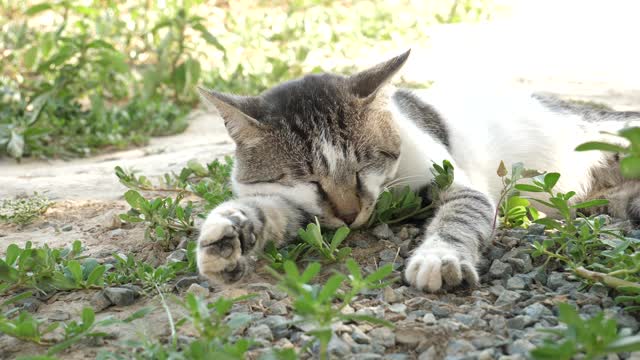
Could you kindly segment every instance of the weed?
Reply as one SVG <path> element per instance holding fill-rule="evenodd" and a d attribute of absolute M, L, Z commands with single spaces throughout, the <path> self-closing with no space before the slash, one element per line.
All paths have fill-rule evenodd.
<path fill-rule="evenodd" d="M 13 223 L 22 226 L 27 225 L 44 213 L 53 203 L 46 197 L 35 192 L 34 195 L 28 197 L 11 200 L 3 200 L 0 206 L 0 220 Z"/>
<path fill-rule="evenodd" d="M 147 226 L 145 232 L 145 239 L 150 241 L 159 243 L 164 249 L 171 249 L 175 247 L 179 241 L 179 235 L 189 235 L 195 228 L 192 215 L 193 207 L 190 200 L 185 207 L 179 206 L 184 196 L 182 192 L 177 195 L 175 199 L 168 197 L 149 200 L 145 199 L 140 193 L 134 190 L 129 190 L 124 195 L 125 199 L 132 208 L 125 214 L 121 214 L 120 218 L 126 222 L 133 223 L 144 222 Z"/>
<path fill-rule="evenodd" d="M 97 328 L 119 323 L 127 323 L 145 316 L 151 310 L 148 308 L 144 308 L 136 312 L 123 320 L 119 320 L 112 317 L 108 317 L 96 322 L 94 310 L 89 307 L 82 309 L 80 321 L 73 320 L 68 322 L 52 322 L 47 324 L 42 320 L 35 319 L 28 311 L 18 311 L 20 308 L 14 308 L 0 314 L 0 331 L 5 334 L 18 339 L 35 343 L 41 345 L 50 345 L 47 351 L 48 356 L 55 354 L 68 348 L 72 345 L 88 337 L 102 337 L 108 335 L 104 333 L 96 331 Z M 24 292 L 24 293 L 14 296 L 2 303 L 0 307 L 5 308 L 9 305 L 31 296 L 31 292 Z M 44 337 L 61 326 L 63 330 L 63 340 L 56 343 L 50 339 Z"/>
<path fill-rule="evenodd" d="M 537 360 L 566 360 L 578 358 L 591 359 L 600 358 L 608 354 L 614 354 L 624 352 L 640 351 L 640 335 L 624 336 L 618 333 L 616 321 L 612 319 L 606 319 L 602 312 L 588 319 L 582 319 L 574 307 L 564 303 L 558 304 L 560 321 L 566 324 L 566 329 L 549 329 L 543 330 L 553 335 L 544 341 L 542 345 L 531 351 L 532 357 Z"/>
<path fill-rule="evenodd" d="M 533 207 L 528 199 L 520 196 L 519 192 L 515 190 L 515 186 L 519 180 L 526 179 L 542 175 L 541 173 L 535 170 L 525 169 L 522 163 L 514 163 L 509 177 L 506 176 L 509 174 L 503 161 L 501 161 L 497 171 L 498 175 L 501 179 L 503 186 L 498 202 L 499 206 L 494 217 L 494 229 L 497 223 L 498 215 L 500 215 L 500 221 L 501 225 L 508 228 L 519 227 L 527 227 L 531 224 L 532 220 L 536 220 L 540 217 L 538 211 Z"/>
<path fill-rule="evenodd" d="M 570 205 L 569 201 L 576 193 L 572 191 L 567 193 L 554 192 L 553 188 L 561 176 L 557 173 L 549 173 L 543 176 L 533 177 L 533 184 L 517 184 L 513 187 L 518 191 L 545 193 L 549 196 L 548 200 L 531 199 L 559 212 L 562 220 L 547 218 L 536 219 L 536 223 L 544 224 L 547 229 L 554 230 L 546 240 L 533 242 L 533 257 L 546 256 L 548 261 L 554 259 L 565 264 L 577 275 L 591 282 L 599 281 L 608 286 L 628 294 L 617 298 L 617 302 L 635 301 L 640 300 L 635 294 L 640 294 L 640 258 L 637 254 L 640 247 L 636 240 L 623 237 L 616 232 L 604 229 L 604 219 L 597 217 L 593 219 L 582 217 L 578 221 L 572 213 L 591 206 L 600 206 L 608 204 L 607 200 L 597 199 Z M 638 309 L 632 305 L 629 310 Z"/>
<path fill-rule="evenodd" d="M 454 178 L 454 169 L 450 161 L 444 160 L 441 166 L 435 163 L 431 171 L 434 177 L 431 183 L 430 191 L 431 191 L 430 197 L 432 201 L 426 206 L 422 205 L 423 198 L 417 193 L 411 190 L 409 186 L 405 187 L 400 191 L 391 190 L 387 189 L 381 193 L 376 203 L 375 208 L 369 221 L 367 226 L 372 226 L 379 223 L 393 224 L 412 219 L 424 219 L 432 215 L 439 198 L 439 193 L 446 190 L 452 185 Z"/>
<path fill-rule="evenodd" d="M 46 293 L 57 290 L 66 290 L 86 288 L 99 288 L 103 286 L 103 277 L 106 267 L 100 264 L 94 259 L 80 257 L 82 246 L 80 241 L 75 241 L 70 248 L 60 249 L 51 249 L 46 245 L 40 248 L 33 248 L 31 242 L 27 242 L 23 249 L 12 243 L 7 247 L 5 259 L 0 259 L 0 293 L 25 289 L 31 289 Z"/>
<path fill-rule="evenodd" d="M 390 326 L 391 324 L 378 318 L 353 314 L 344 314 L 343 310 L 358 294 L 367 289 L 373 289 L 385 287 L 389 283 L 383 281 L 392 271 L 391 265 L 386 265 L 364 278 L 360 269 L 354 259 L 346 259 L 346 265 L 350 273 L 349 276 L 339 273 L 335 273 L 322 285 L 314 285 L 310 283 L 319 273 L 322 266 L 318 263 L 311 263 L 301 274 L 293 262 L 287 261 L 283 264 L 284 276 L 274 270 L 270 271 L 279 281 L 280 287 L 289 294 L 292 299 L 292 305 L 294 313 L 301 317 L 302 321 L 309 323 L 314 327 L 308 333 L 316 338 L 320 344 L 320 359 L 327 359 L 327 352 L 328 344 L 333 334 L 331 326 L 335 321 L 363 321 Z M 344 284 L 349 287 L 346 291 L 341 291 L 340 287 Z"/>
<path fill-rule="evenodd" d="M 290 261 L 296 263 L 309 249 L 309 245 L 305 243 L 290 244 L 280 248 L 276 248 L 275 244 L 270 241 L 265 246 L 262 252 L 262 256 L 269 262 L 269 266 L 273 269 L 279 271 L 283 269 L 283 266 L 286 261 Z"/>
<path fill-rule="evenodd" d="M 307 246 L 307 251 L 304 253 L 313 252 L 319 254 L 324 261 L 331 262 L 338 262 L 342 261 L 350 255 L 352 250 L 350 247 L 346 247 L 338 248 L 346 238 L 350 231 L 348 227 L 344 226 L 336 230 L 330 238 L 330 240 L 324 238 L 328 236 L 322 234 L 321 228 L 318 220 L 316 217 L 316 224 L 312 223 L 308 224 L 306 229 L 298 229 L 298 235 L 304 242 Z"/>

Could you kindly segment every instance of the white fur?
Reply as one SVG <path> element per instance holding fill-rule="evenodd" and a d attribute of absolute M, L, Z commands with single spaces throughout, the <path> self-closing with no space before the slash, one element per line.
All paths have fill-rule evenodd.
<path fill-rule="evenodd" d="M 429 169 L 434 161 L 439 164 L 445 159 L 450 160 L 455 169 L 455 183 L 483 192 L 496 204 L 503 185 L 495 172 L 503 160 L 510 171 L 512 163 L 523 162 L 526 168 L 562 173 L 555 190 L 561 192 L 576 191 L 580 196 L 589 190 L 589 168 L 603 159 L 603 154 L 596 152 L 574 152 L 575 147 L 583 142 L 603 139 L 598 130 L 613 127 L 615 123 L 603 123 L 595 130 L 593 124 L 586 124 L 576 115 L 559 114 L 546 108 L 528 93 L 513 91 L 466 91 L 457 86 L 451 90 L 436 88 L 415 93 L 434 108 L 444 120 L 449 136 L 449 149 L 421 130 L 392 105 L 391 110 L 400 133 L 402 144 L 400 163 L 396 178 L 403 184 L 408 183 L 414 190 L 425 185 L 433 178 Z M 474 266 L 476 261 L 450 244 L 440 241 L 436 233 L 429 234 L 414 252 L 408 261 L 405 276 L 408 281 L 419 289 L 437 291 L 443 287 L 443 283 L 456 286 L 464 279 L 473 283 L 477 282 L 478 276 Z"/>
<path fill-rule="evenodd" d="M 525 167 L 550 172 L 560 172 L 562 176 L 556 187 L 557 191 L 565 192 L 573 190 L 581 194 L 588 190 L 588 169 L 604 157 L 600 152 L 574 152 L 575 147 L 583 142 L 595 140 L 604 137 L 592 125 L 584 127 L 581 119 L 577 116 L 553 112 L 541 104 L 528 93 L 519 91 L 480 91 L 439 88 L 415 92 L 424 101 L 432 105 L 444 119 L 449 135 L 450 155 L 443 146 L 421 131 L 398 111 L 393 111 L 394 117 L 400 129 L 403 144 L 401 164 L 397 177 L 419 174 L 430 174 L 431 161 L 439 163 L 444 159 L 450 159 L 454 167 L 456 182 L 486 193 L 495 203 L 499 198 L 502 185 L 496 173 L 500 161 L 504 161 L 510 171 L 512 163 L 523 162 Z M 425 185 L 427 181 L 412 184 L 415 188 Z"/>

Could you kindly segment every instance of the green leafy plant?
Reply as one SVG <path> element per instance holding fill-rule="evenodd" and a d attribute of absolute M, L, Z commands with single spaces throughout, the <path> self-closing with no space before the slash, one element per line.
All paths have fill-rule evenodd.
<path fill-rule="evenodd" d="M 308 224 L 306 229 L 298 229 L 298 236 L 308 245 L 306 253 L 310 251 L 319 254 L 325 262 L 339 262 L 350 256 L 352 249 L 349 247 L 339 247 L 348 235 L 350 231 L 348 227 L 344 226 L 337 229 L 329 239 L 325 239 L 325 235 L 322 234 L 320 223 L 316 217 L 316 224 L 312 223 Z"/>
<path fill-rule="evenodd" d="M 365 321 L 386 326 L 392 326 L 387 321 L 369 316 L 353 314 L 344 314 L 343 310 L 358 294 L 367 289 L 376 289 L 386 286 L 390 283 L 384 280 L 393 272 L 390 264 L 384 266 L 364 277 L 359 267 L 353 259 L 346 259 L 346 265 L 349 272 L 349 276 L 339 273 L 334 274 L 322 285 L 311 284 L 312 280 L 319 274 L 322 266 L 318 263 L 311 263 L 301 274 L 293 262 L 287 261 L 283 264 L 284 276 L 271 269 L 271 273 L 279 280 L 279 286 L 292 297 L 292 306 L 295 314 L 300 316 L 303 322 L 309 323 L 314 327 L 308 333 L 316 338 L 320 344 L 320 351 L 319 355 L 321 359 L 327 359 L 327 348 L 333 333 L 331 326 L 335 321 Z M 340 287 L 344 285 L 348 288 L 343 291 Z"/>
<path fill-rule="evenodd" d="M 27 242 L 23 249 L 12 243 L 7 247 L 5 259 L 0 259 L 0 293 L 7 291 L 14 291 L 22 289 L 32 289 L 45 293 L 57 290 L 66 290 L 86 288 L 99 288 L 103 286 L 106 267 L 99 264 L 95 259 L 85 258 L 80 255 L 83 249 L 80 241 L 75 241 L 70 248 L 60 249 L 51 249 L 46 245 L 39 248 L 33 248 L 31 242 Z"/>
<path fill-rule="evenodd" d="M 618 143 L 596 142 L 588 142 L 580 145 L 574 150 L 579 151 L 588 151 L 595 150 L 618 153 L 623 155 L 620 160 L 620 169 L 624 178 L 636 179 L 640 178 L 640 127 L 631 127 L 620 130 L 617 134 L 606 133 L 621 139 Z M 620 145 L 624 142 L 628 142 L 628 145 Z"/>
<path fill-rule="evenodd" d="M 574 212 L 593 206 L 600 206 L 608 204 L 607 200 L 597 199 L 571 204 L 570 200 L 575 196 L 575 192 L 561 193 L 553 190 L 561 175 L 557 173 L 549 173 L 543 176 L 534 177 L 531 184 L 517 184 L 513 187 L 518 191 L 544 193 L 548 194 L 548 200 L 530 199 L 557 211 L 561 219 L 544 218 L 536 219 L 536 223 L 544 224 L 547 229 L 553 230 L 548 238 L 542 241 L 533 241 L 533 257 L 546 256 L 548 261 L 554 259 L 566 265 L 577 275 L 590 282 L 598 282 L 628 294 L 617 298 L 618 302 L 634 301 L 640 299 L 632 295 L 640 293 L 640 256 L 636 255 L 640 249 L 637 240 L 624 237 L 614 231 L 604 229 L 604 219 L 600 217 L 590 219 L 582 216 L 577 220 Z M 630 310 L 638 308 L 634 305 Z"/>
<path fill-rule="evenodd" d="M 282 270 L 283 266 L 286 261 L 290 261 L 296 263 L 309 249 L 309 245 L 306 243 L 290 244 L 279 249 L 275 245 L 271 240 L 265 246 L 262 252 L 262 256 L 269 262 L 269 266 L 275 270 Z"/>
<path fill-rule="evenodd" d="M 210 210 L 216 206 L 232 197 L 230 186 L 230 176 L 233 165 L 233 158 L 226 156 L 224 163 L 216 159 L 205 166 L 194 160 L 190 160 L 184 168 L 177 174 L 173 172 L 164 174 L 161 180 L 164 186 L 154 186 L 150 180 L 144 175 L 137 175 L 137 172 L 133 170 L 125 170 L 118 166 L 115 167 L 115 173 L 121 183 L 132 190 L 167 192 L 176 192 L 192 194 L 201 198 L 205 201 L 204 206 L 206 211 Z"/>
<path fill-rule="evenodd" d="M 125 214 L 121 214 L 120 218 L 125 221 L 131 223 L 136 223 L 143 222 L 146 224 L 145 239 L 159 243 L 163 248 L 168 249 L 174 248 L 177 244 L 179 235 L 186 235 L 195 229 L 192 213 L 193 207 L 190 200 L 185 207 L 179 206 L 184 194 L 180 193 L 174 198 L 168 197 L 149 200 L 145 199 L 140 193 L 134 190 L 129 190 L 124 195 L 125 199 L 132 208 Z"/>
<path fill-rule="evenodd" d="M 521 197 L 519 193 L 514 187 L 519 180 L 526 179 L 541 175 L 541 173 L 535 170 L 525 169 L 523 163 L 514 163 L 509 177 L 506 176 L 509 174 L 503 161 L 501 161 L 497 171 L 498 176 L 500 177 L 503 185 L 498 203 L 499 205 L 494 218 L 494 228 L 500 214 L 500 221 L 501 225 L 508 228 L 519 227 L 526 227 L 540 217 L 538 212 L 528 199 Z"/>
<path fill-rule="evenodd" d="M 442 166 L 434 163 L 431 170 L 433 177 L 430 188 L 432 201 L 424 207 L 422 203 L 423 199 L 418 193 L 411 190 L 409 186 L 404 187 L 401 191 L 387 189 L 381 193 L 376 203 L 376 206 L 368 223 L 368 227 L 380 223 L 393 224 L 412 219 L 424 219 L 432 215 L 439 197 L 439 192 L 447 190 L 452 185 L 454 178 L 454 169 L 450 161 L 444 160 Z"/>
<path fill-rule="evenodd" d="M 35 192 L 34 195 L 28 197 L 11 200 L 7 199 L 3 200 L 0 204 L 0 220 L 23 226 L 30 223 L 43 214 L 53 203 L 46 197 Z"/>
<path fill-rule="evenodd" d="M 588 319 L 582 319 L 574 307 L 564 303 L 558 304 L 559 312 L 559 320 L 566 325 L 566 329 L 547 329 L 543 331 L 554 335 L 546 339 L 542 345 L 531 351 L 531 356 L 537 360 L 568 360 L 577 358 L 590 359 L 598 359 L 608 354 L 614 354 L 624 352 L 640 351 L 640 336 L 623 336 L 618 332 L 616 321 L 612 319 L 606 319 L 603 312 Z"/>

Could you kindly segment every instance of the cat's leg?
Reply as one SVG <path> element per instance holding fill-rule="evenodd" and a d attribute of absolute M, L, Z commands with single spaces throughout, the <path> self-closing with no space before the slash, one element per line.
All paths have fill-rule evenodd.
<path fill-rule="evenodd" d="M 599 199 L 607 199 L 609 203 L 605 205 L 578 210 L 585 215 L 589 216 L 603 214 L 608 214 L 615 218 L 629 220 L 636 226 L 640 225 L 640 181 L 634 181 L 628 180 L 616 186 L 598 191 L 593 191 L 587 194 L 583 201 Z"/>
<path fill-rule="evenodd" d="M 242 278 L 249 269 L 246 256 L 253 252 L 262 250 L 266 242 L 271 241 L 279 245 L 296 235 L 297 230 L 310 220 L 310 215 L 290 200 L 277 196 L 253 196 L 228 201 L 215 208 L 207 217 L 201 228 L 197 250 L 197 262 L 200 273 L 215 282 L 222 283 L 235 282 Z"/>
<path fill-rule="evenodd" d="M 444 287 L 451 288 L 459 285 L 464 281 L 473 286 L 478 285 L 479 279 L 476 268 L 482 246 L 489 241 L 493 231 L 493 222 L 495 207 L 484 193 L 467 187 L 454 185 L 451 189 L 440 195 L 439 207 L 433 219 L 427 226 L 424 240 L 414 251 L 408 261 L 405 273 L 406 280 L 418 289 L 432 292 L 437 291 Z"/>

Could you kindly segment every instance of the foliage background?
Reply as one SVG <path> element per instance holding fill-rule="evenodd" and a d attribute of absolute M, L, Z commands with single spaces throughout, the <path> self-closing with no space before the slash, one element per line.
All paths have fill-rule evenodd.
<path fill-rule="evenodd" d="M 68 157 L 85 156 L 95 152 L 144 144 L 150 136 L 167 135 L 183 131 L 187 125 L 185 116 L 198 102 L 194 86 L 199 83 L 222 91 L 255 94 L 277 83 L 309 72 L 328 71 L 345 72 L 353 66 L 351 59 L 366 55 L 372 49 L 396 49 L 402 44 L 420 45 L 429 40 L 424 35 L 426 27 L 434 24 L 488 20 L 497 7 L 492 0 L 368 1 L 328 1 L 324 0 L 210 2 L 201 0 L 133 1 L 86 0 L 29 1 L 1 0 L 0 8 L 0 154 L 18 159 L 25 156 L 44 157 Z"/>

